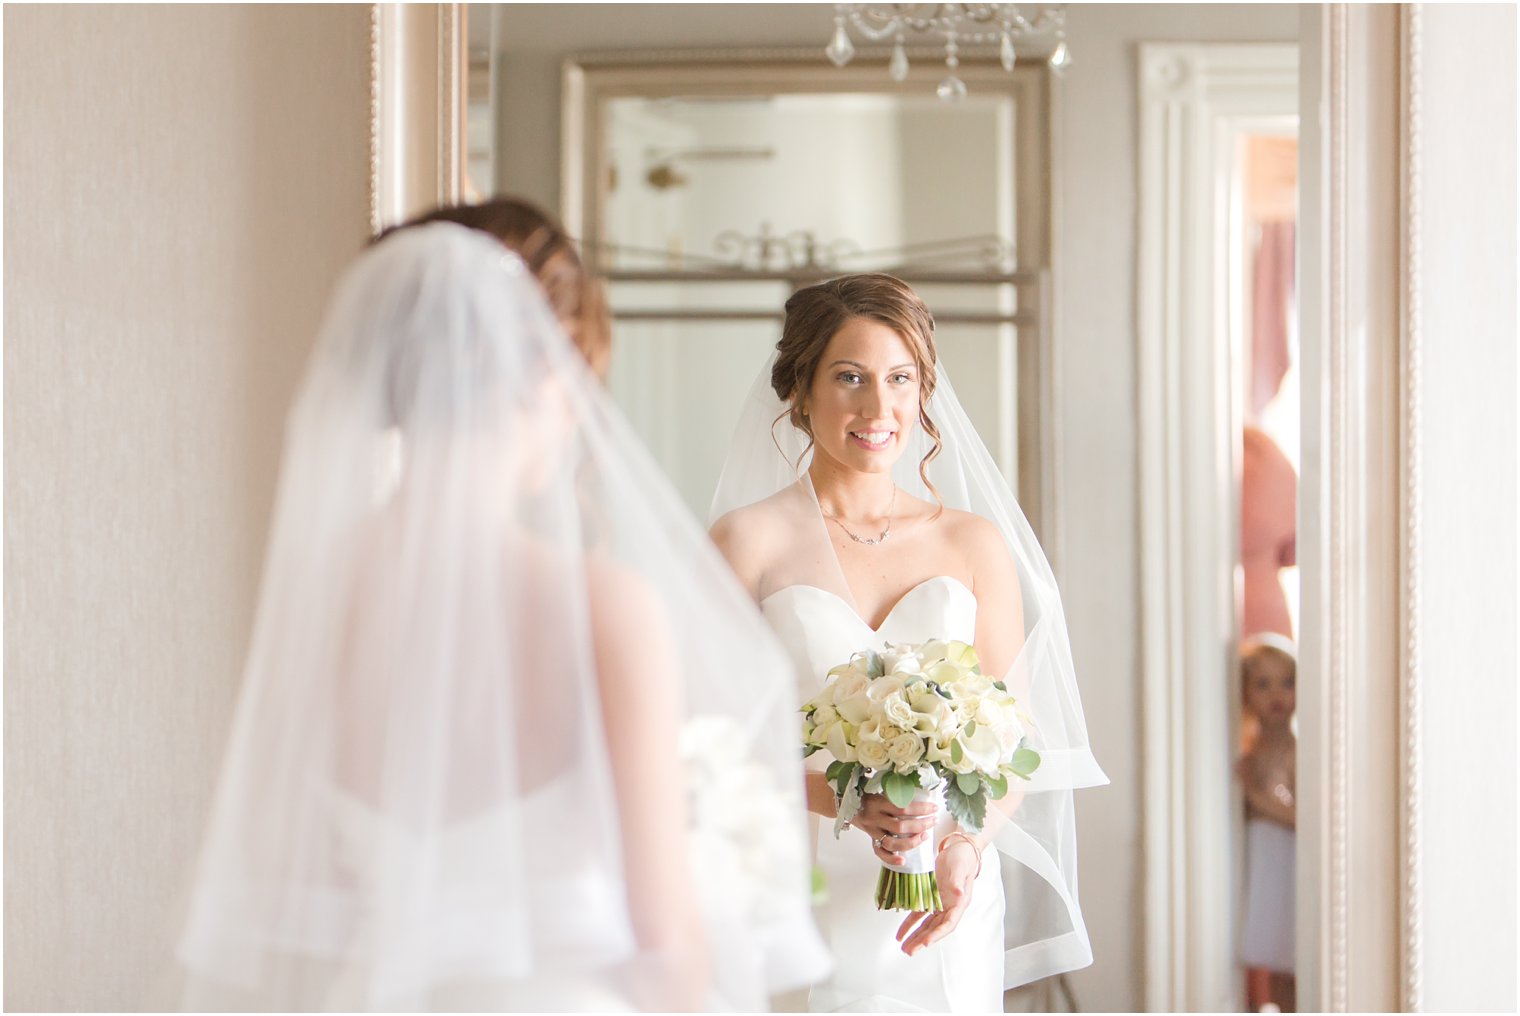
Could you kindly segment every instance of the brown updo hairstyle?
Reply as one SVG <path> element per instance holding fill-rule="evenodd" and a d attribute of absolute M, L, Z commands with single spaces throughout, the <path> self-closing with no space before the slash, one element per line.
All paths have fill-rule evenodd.
<path fill-rule="evenodd" d="M 539 207 L 523 199 L 502 196 L 477 204 L 442 207 L 382 232 L 376 242 L 396 231 L 432 222 L 454 222 L 492 235 L 523 259 L 539 283 L 555 315 L 565 327 L 569 338 L 599 378 L 605 378 L 610 354 L 610 325 L 606 302 L 600 285 L 586 270 L 573 241 L 556 220 Z"/>
<path fill-rule="evenodd" d="M 802 406 L 830 340 L 850 319 L 866 318 L 887 326 L 901 336 L 912 353 L 920 381 L 919 424 L 934 443 L 919 464 L 919 474 L 929 491 L 939 500 L 938 492 L 927 476 L 927 468 L 942 450 L 941 434 L 925 408 L 936 387 L 936 354 L 933 318 L 924 302 L 906 283 L 890 275 L 876 273 L 845 276 L 797 290 L 785 304 L 785 320 L 771 379 L 773 391 L 790 406 L 775 422 L 785 418 L 808 436 L 810 449 L 815 439 Z"/>

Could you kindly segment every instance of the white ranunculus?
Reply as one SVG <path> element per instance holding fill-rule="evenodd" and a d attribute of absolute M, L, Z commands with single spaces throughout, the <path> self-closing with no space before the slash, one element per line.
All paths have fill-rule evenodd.
<path fill-rule="evenodd" d="M 893 766 L 900 772 L 908 772 L 924 757 L 925 749 L 922 738 L 915 733 L 905 732 L 888 742 L 888 757 Z"/>

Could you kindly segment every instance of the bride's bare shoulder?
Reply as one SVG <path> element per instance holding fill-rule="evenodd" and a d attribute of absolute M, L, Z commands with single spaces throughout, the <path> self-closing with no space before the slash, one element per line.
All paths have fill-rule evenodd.
<path fill-rule="evenodd" d="M 710 530 L 710 537 L 741 579 L 752 591 L 759 588 L 759 580 L 774 559 L 788 534 L 796 524 L 797 505 L 795 496 L 789 488 L 762 500 L 728 512 L 715 521 Z"/>
<path fill-rule="evenodd" d="M 981 515 L 961 510 L 946 508 L 942 512 L 939 522 L 946 540 L 969 561 L 974 574 L 990 568 L 1003 569 L 1014 567 L 1012 557 L 1000 530 L 995 523 Z"/>

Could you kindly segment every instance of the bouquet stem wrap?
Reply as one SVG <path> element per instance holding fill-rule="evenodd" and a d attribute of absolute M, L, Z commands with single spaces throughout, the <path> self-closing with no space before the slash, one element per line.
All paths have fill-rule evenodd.
<path fill-rule="evenodd" d="M 875 899 L 877 910 L 927 912 L 936 912 L 943 909 L 935 872 L 936 856 L 934 836 L 905 853 L 902 865 L 884 865 L 877 881 Z M 919 791 L 914 797 L 913 804 L 928 801 L 936 805 L 936 816 L 943 807 L 943 785 Z"/>

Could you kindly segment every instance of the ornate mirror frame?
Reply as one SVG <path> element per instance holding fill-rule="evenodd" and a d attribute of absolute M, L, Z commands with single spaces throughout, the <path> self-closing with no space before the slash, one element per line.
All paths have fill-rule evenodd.
<path fill-rule="evenodd" d="M 1418 560 L 1419 407 L 1417 399 L 1422 340 L 1413 310 L 1421 292 L 1416 179 L 1420 163 L 1420 5 L 1369 7 L 1334 4 L 1305 8 L 1300 45 L 1300 108 L 1324 114 L 1301 122 L 1301 311 L 1305 388 L 1319 397 L 1303 399 L 1304 462 L 1299 550 L 1303 581 L 1301 669 L 1317 678 L 1302 698 L 1298 885 L 1300 1006 L 1309 1011 L 1418 1009 L 1421 1003 L 1419 591 L 1412 563 Z M 459 199 L 464 131 L 464 6 L 459 4 L 378 4 L 372 14 L 371 223 L 377 229 L 431 204 Z M 1373 165 L 1360 155 L 1375 145 L 1399 156 Z M 1186 941 L 1170 934 L 1163 947 L 1183 957 Z M 1395 59 L 1389 60 L 1389 38 L 1399 40 Z"/>

